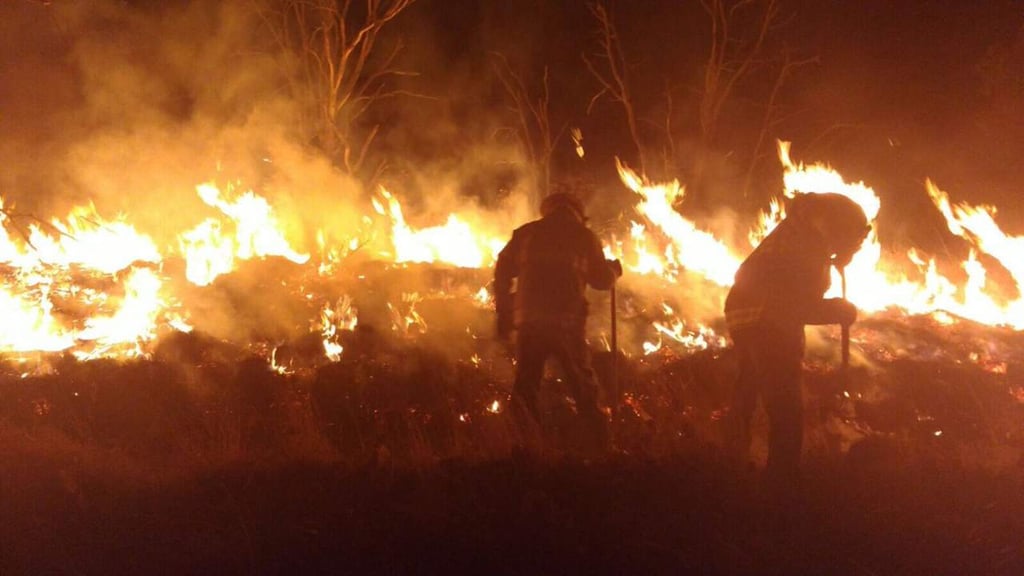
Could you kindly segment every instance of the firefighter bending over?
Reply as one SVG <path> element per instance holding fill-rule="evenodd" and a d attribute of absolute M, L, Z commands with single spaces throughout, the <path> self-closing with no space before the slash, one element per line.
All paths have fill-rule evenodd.
<path fill-rule="evenodd" d="M 542 217 L 517 228 L 497 259 L 494 282 L 498 337 L 505 341 L 516 331 L 516 365 L 512 401 L 513 413 L 540 423 L 539 393 L 546 361 L 551 356 L 557 360 L 576 403 L 577 413 L 596 443 L 607 444 L 607 420 L 599 405 L 597 381 L 591 366 L 590 353 L 585 337 L 588 308 L 585 292 L 587 286 L 601 290 L 609 290 L 622 273 L 620 261 L 605 260 L 599 239 L 587 226 L 582 202 L 570 193 L 554 193 L 544 199 L 541 206 Z"/>
<path fill-rule="evenodd" d="M 823 298 L 831 283 L 831 267 L 844 268 L 860 248 L 870 228 L 863 210 L 846 196 L 830 194 L 800 194 L 790 202 L 787 216 L 741 264 L 725 303 L 726 320 L 737 358 L 739 370 L 727 437 L 735 456 L 746 459 L 750 443 L 750 421 L 760 394 L 769 422 L 769 445 L 766 480 L 778 486 L 791 486 L 798 482 L 803 433 L 803 415 L 801 383 L 805 325 L 852 324 L 857 318 L 857 307 L 842 298 Z"/>

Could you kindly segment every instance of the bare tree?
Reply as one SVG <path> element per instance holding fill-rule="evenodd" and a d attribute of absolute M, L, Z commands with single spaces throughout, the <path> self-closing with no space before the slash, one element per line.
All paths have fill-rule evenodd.
<path fill-rule="evenodd" d="M 400 93 L 388 81 L 396 76 L 410 74 L 395 67 L 395 62 L 404 45 L 399 41 L 386 49 L 380 47 L 381 31 L 416 0 L 369 0 L 359 3 L 348 0 L 252 0 L 278 48 L 298 65 L 299 71 L 292 84 L 293 93 L 305 105 L 318 145 L 348 172 L 355 173 L 362 169 L 380 126 L 360 127 L 359 122 L 376 101 Z M 383 168 L 378 164 L 376 173 Z"/>
<path fill-rule="evenodd" d="M 601 51 L 596 57 L 605 61 L 603 66 L 596 65 L 585 53 L 583 59 L 588 69 L 601 85 L 601 89 L 591 99 L 588 109 L 588 113 L 602 96 L 606 96 L 621 105 L 625 114 L 629 132 L 637 151 L 637 161 L 641 174 L 646 174 L 646 168 L 643 147 L 640 139 L 634 100 L 630 90 L 627 75 L 628 68 L 622 47 L 620 37 L 612 18 L 603 4 L 599 2 L 590 5 L 590 11 L 597 22 Z"/>
<path fill-rule="evenodd" d="M 564 128 L 564 124 L 556 131 L 552 129 L 549 108 L 550 101 L 549 70 L 545 65 L 539 89 L 535 93 L 528 87 L 521 74 L 515 72 L 504 55 L 495 53 L 493 67 L 497 76 L 511 100 L 518 119 L 519 127 L 516 132 L 533 167 L 536 171 L 537 189 L 539 193 L 549 190 L 551 182 L 551 161 L 555 144 Z"/>
<path fill-rule="evenodd" d="M 758 163 L 767 155 L 763 152 L 766 142 L 770 141 L 772 129 L 781 121 L 779 97 L 786 80 L 795 69 L 805 65 L 819 62 L 819 57 L 811 57 L 795 60 L 789 51 L 784 53 L 783 59 L 765 107 L 762 124 L 755 144 L 744 180 L 743 191 L 744 199 L 749 196 L 755 170 Z"/>
<path fill-rule="evenodd" d="M 711 42 L 704 73 L 699 115 L 700 125 L 705 142 L 710 144 L 714 141 L 724 106 L 731 96 L 738 82 L 763 62 L 760 58 L 766 41 L 772 28 L 777 22 L 779 15 L 777 0 L 701 0 L 701 4 L 711 20 Z M 734 28 L 749 8 L 760 8 L 755 20 L 755 29 L 750 36 L 738 37 Z"/>

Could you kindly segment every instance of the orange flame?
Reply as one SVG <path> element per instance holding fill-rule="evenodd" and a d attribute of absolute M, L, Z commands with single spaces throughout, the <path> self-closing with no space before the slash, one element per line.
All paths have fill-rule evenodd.
<path fill-rule="evenodd" d="M 179 237 L 180 248 L 186 259 L 186 278 L 197 285 L 204 286 L 212 283 L 217 276 L 235 270 L 235 259 L 246 260 L 271 256 L 280 256 L 300 265 L 308 261 L 310 255 L 297 253 L 285 238 L 271 207 L 267 201 L 250 190 L 230 201 L 224 199 L 220 190 L 212 182 L 197 186 L 197 193 L 205 203 L 220 210 L 234 225 L 234 235 L 223 233 L 224 224 L 218 219 L 208 219 Z"/>
<path fill-rule="evenodd" d="M 391 193 L 382 187 L 379 192 L 380 198 L 373 198 L 373 206 L 378 213 L 389 217 L 391 221 L 391 238 L 394 248 L 394 262 L 435 263 L 446 263 L 461 267 L 476 268 L 493 265 L 505 243 L 505 239 L 479 233 L 464 219 L 455 214 L 450 213 L 444 225 L 415 230 L 406 222 L 401 205 Z"/>

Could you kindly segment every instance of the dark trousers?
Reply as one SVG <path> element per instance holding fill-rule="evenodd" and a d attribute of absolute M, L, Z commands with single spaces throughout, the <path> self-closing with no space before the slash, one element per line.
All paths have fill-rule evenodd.
<path fill-rule="evenodd" d="M 591 364 L 590 352 L 585 339 L 585 326 L 582 322 L 565 325 L 530 324 L 519 326 L 517 334 L 516 372 L 512 400 L 527 410 L 533 418 L 540 421 L 539 395 L 546 362 L 550 358 L 554 358 L 560 366 L 570 392 L 576 403 L 577 412 L 582 416 L 604 418 L 598 407 L 598 385 Z"/>
<path fill-rule="evenodd" d="M 802 326 L 784 329 L 770 326 L 762 326 L 735 331 L 732 335 L 739 371 L 734 391 L 729 438 L 732 448 L 746 457 L 751 439 L 750 423 L 760 396 L 769 420 L 769 450 L 766 472 L 780 481 L 798 478 L 803 438 L 802 367 L 805 340 Z"/>

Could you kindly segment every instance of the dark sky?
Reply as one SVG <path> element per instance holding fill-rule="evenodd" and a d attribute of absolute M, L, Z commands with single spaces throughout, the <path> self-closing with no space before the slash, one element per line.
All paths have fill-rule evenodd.
<path fill-rule="evenodd" d="M 958 199 L 998 203 L 1010 222 L 1024 224 L 1018 195 L 1024 172 L 1019 159 L 1023 153 L 1024 7 L 1020 1 L 779 0 L 784 19 L 770 41 L 769 60 L 787 50 L 797 58 L 817 57 L 817 62 L 794 71 L 781 94 L 781 115 L 770 137 L 792 140 L 796 159 L 830 162 L 851 179 L 864 179 L 883 195 L 883 211 L 905 213 L 928 207 L 922 181 L 930 176 Z M 175 134 L 182 149 L 162 170 L 190 167 L 188 148 L 200 158 L 227 153 L 239 127 L 258 154 L 267 115 L 257 122 L 252 102 L 282 95 L 266 60 L 244 45 L 254 38 L 240 16 L 223 6 L 243 6 L 244 0 L 222 3 L 132 0 L 101 2 L 7 0 L 0 8 L 0 160 L 6 168 L 0 181 L 4 196 L 97 195 L 96 185 L 114 186 L 81 166 L 102 156 L 109 166 L 119 166 L 116 156 L 95 153 L 104 146 L 136 154 L 148 143 L 167 152 L 163 139 Z M 597 53 L 594 22 L 583 0 L 418 0 L 389 30 L 406 42 L 402 65 L 419 73 L 404 85 L 421 97 L 386 103 L 375 113 L 384 126 L 378 145 L 397 171 L 451 172 L 483 189 L 490 185 L 487 173 L 515 159 L 503 157 L 514 144 L 506 128 L 515 124 L 491 68 L 496 51 L 533 79 L 547 65 L 551 71 L 552 115 L 559 125 L 583 128 L 588 159 L 580 164 L 563 137 L 557 165 L 590 172 L 598 182 L 614 178 L 613 157 L 634 155 L 619 106 L 605 99 L 586 109 L 598 87 L 580 57 Z M 707 19 L 696 0 L 608 1 L 621 35 L 643 132 L 656 141 L 665 117 L 665 90 L 674 91 L 676 138 L 683 142 L 696 138 L 695 103 L 708 43 Z M 774 73 L 769 65 L 740 85 L 726 119 L 726 136 L 717 151 L 728 187 L 744 172 Z M 766 194 L 777 188 L 778 166 L 769 158 L 757 174 Z M 281 125 L 269 130 L 281 138 L 293 137 L 284 113 Z M 196 145 L 218 140 L 215 153 Z"/>
<path fill-rule="evenodd" d="M 929 176 L 959 199 L 998 204 L 1018 232 L 1024 232 L 1024 205 L 1018 200 L 1024 176 L 1024 65 L 1024 2 L 1005 0 L 970 2 L 943 0 L 782 0 L 782 24 L 774 33 L 771 50 L 789 50 L 797 57 L 817 57 L 819 62 L 799 69 L 788 79 L 783 95 L 785 114 L 772 137 L 792 140 L 797 159 L 830 162 L 853 180 L 863 179 L 880 192 L 893 228 L 904 225 L 902 215 L 930 209 L 922 184 Z M 590 135 L 588 152 L 604 160 L 616 154 L 628 158 L 631 153 L 618 107 L 604 100 L 587 116 L 581 103 L 596 91 L 594 80 L 580 65 L 580 54 L 595 52 L 593 21 L 584 1 L 548 2 L 529 0 L 499 2 L 459 1 L 422 3 L 416 8 L 427 15 L 443 41 L 445 62 L 473 62 L 476 74 L 487 72 L 480 56 L 492 50 L 506 51 L 536 64 L 543 62 L 557 71 L 559 91 L 571 97 L 569 116 Z M 642 2 L 610 2 L 631 65 L 640 115 L 656 123 L 661 110 L 661 91 L 673 84 L 683 96 L 696 87 L 708 44 L 707 20 L 696 1 L 649 0 Z M 750 102 L 754 121 L 774 76 L 769 71 L 738 89 L 738 99 Z M 741 127 L 734 145 L 738 157 L 749 139 Z"/>

